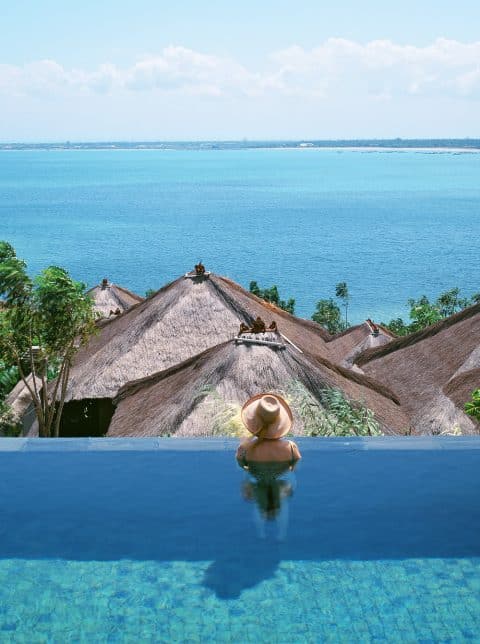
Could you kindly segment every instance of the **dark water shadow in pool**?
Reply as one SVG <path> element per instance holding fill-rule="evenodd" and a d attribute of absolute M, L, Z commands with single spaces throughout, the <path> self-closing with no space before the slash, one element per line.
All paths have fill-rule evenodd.
<path fill-rule="evenodd" d="M 247 555 L 243 552 L 235 551 L 222 554 L 210 564 L 205 573 L 203 581 L 204 586 L 214 591 L 219 599 L 237 599 L 245 589 L 251 588 L 265 580 L 274 576 L 281 561 L 281 555 L 276 543 L 260 542 L 256 550 L 251 552 Z"/>
<path fill-rule="evenodd" d="M 204 583 L 218 593 L 236 593 L 236 585 L 252 584 L 274 574 L 278 560 L 367 559 L 388 559 L 480 556 L 480 450 L 439 450 L 310 452 L 302 443 L 303 462 L 296 474 L 298 486 L 291 503 L 287 539 L 270 552 L 266 540 L 265 558 L 257 558 L 259 542 L 252 520 L 251 506 L 243 501 L 239 492 L 243 474 L 234 461 L 234 451 L 199 451 L 171 450 L 111 452 L 0 452 L 0 558 L 60 558 L 78 560 L 104 560 L 213 561 Z M 228 580 L 229 570 L 241 571 L 244 565 L 247 571 L 243 582 Z"/>

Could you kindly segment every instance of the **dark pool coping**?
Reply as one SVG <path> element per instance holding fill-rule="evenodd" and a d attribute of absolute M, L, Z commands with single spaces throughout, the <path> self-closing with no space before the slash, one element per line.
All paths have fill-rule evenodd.
<path fill-rule="evenodd" d="M 61 438 L 54 439 L 26 438 L 5 438 L 0 438 L 0 452 L 50 452 L 141 451 L 233 451 L 240 441 L 230 438 L 204 438 L 200 439 L 180 438 Z M 365 438 L 361 437 L 343 438 L 295 438 L 301 449 L 312 451 L 367 451 L 444 450 L 480 450 L 480 436 L 434 436 L 424 436 L 420 437 L 379 437 Z"/>

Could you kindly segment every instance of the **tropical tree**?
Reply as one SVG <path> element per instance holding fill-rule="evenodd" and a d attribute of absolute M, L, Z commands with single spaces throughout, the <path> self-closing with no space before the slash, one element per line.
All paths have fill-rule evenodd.
<path fill-rule="evenodd" d="M 326 329 L 330 334 L 337 334 L 345 329 L 345 325 L 343 321 L 340 309 L 336 302 L 331 298 L 329 299 L 322 299 L 317 302 L 314 314 L 312 315 L 312 319 Z"/>
<path fill-rule="evenodd" d="M 347 282 L 341 282 L 336 285 L 335 296 L 341 300 L 345 309 L 345 328 L 348 328 L 348 309 L 349 301 L 350 297 Z"/>
<path fill-rule="evenodd" d="M 287 300 L 281 299 L 277 286 L 275 285 L 269 288 L 261 288 L 256 281 L 251 281 L 249 287 L 250 292 L 258 297 L 274 304 L 280 308 L 293 315 L 295 311 L 295 299 L 291 298 Z"/>
<path fill-rule="evenodd" d="M 462 310 L 470 305 L 471 301 L 467 298 L 460 297 L 460 290 L 457 286 L 444 292 L 437 298 L 436 305 L 438 307 L 441 317 L 447 317 Z"/>
<path fill-rule="evenodd" d="M 460 296 L 460 290 L 457 286 L 440 294 L 436 300 L 431 302 L 428 297 L 424 295 L 416 300 L 412 298 L 408 300 L 410 323 L 404 322 L 402 318 L 397 318 L 383 324 L 397 335 L 405 335 L 423 329 L 476 303 L 480 303 L 480 293 L 476 293 L 470 298 Z"/>
<path fill-rule="evenodd" d="M 382 323 L 382 326 L 386 327 L 393 333 L 397 336 L 402 336 L 406 335 L 410 332 L 410 328 L 409 324 L 404 321 L 402 317 L 400 317 L 393 319 L 388 323 Z"/>
<path fill-rule="evenodd" d="M 5 301 L 0 316 L 0 361 L 16 367 L 32 398 L 39 427 L 39 435 L 43 437 L 58 436 L 61 416 L 64 404 L 72 361 L 77 350 L 95 331 L 95 316 L 92 300 L 85 294 L 85 284 L 74 281 L 64 269 L 54 266 L 45 269 L 33 280 L 29 277 L 25 262 L 17 257 L 12 246 L 6 242 L 0 242 L 0 296 Z M 48 385 L 48 365 L 56 367 L 58 376 Z"/>
<path fill-rule="evenodd" d="M 471 393 L 471 400 L 465 404 L 464 409 L 466 413 L 474 418 L 480 422 L 480 389 L 477 389 Z"/>
<path fill-rule="evenodd" d="M 412 321 L 410 325 L 410 333 L 427 327 L 442 319 L 442 316 L 439 307 L 434 304 L 430 303 L 429 299 L 424 295 L 417 300 L 409 299 L 408 303 L 410 307 L 410 318 Z"/>

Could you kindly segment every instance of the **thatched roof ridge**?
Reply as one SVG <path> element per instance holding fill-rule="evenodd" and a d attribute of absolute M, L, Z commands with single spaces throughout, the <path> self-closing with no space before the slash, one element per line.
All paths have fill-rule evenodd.
<path fill-rule="evenodd" d="M 349 327 L 340 332 L 330 336 L 328 342 L 335 341 L 349 335 L 355 334 L 362 330 L 364 326 L 364 321 L 362 323 L 355 325 Z"/>
<path fill-rule="evenodd" d="M 260 305 L 264 310 L 270 310 L 272 314 L 286 321 L 295 320 L 295 323 L 316 333 L 326 342 L 333 338 L 330 333 L 320 325 L 312 320 L 297 317 L 285 311 L 274 304 L 260 298 L 242 287 L 228 278 L 215 275 L 212 275 L 211 279 L 218 284 L 223 284 L 240 294 L 249 298 L 254 302 Z"/>
<path fill-rule="evenodd" d="M 112 284 L 117 290 L 129 298 L 136 301 L 136 303 L 141 302 L 145 299 L 145 298 L 126 288 L 122 286 L 116 284 Z"/>
<path fill-rule="evenodd" d="M 109 318 L 112 312 L 118 311 L 122 313 L 139 303 L 143 301 L 144 298 L 121 286 L 105 281 L 87 291 L 87 295 L 91 297 L 94 303 L 94 307 L 99 314 L 104 318 Z"/>
<path fill-rule="evenodd" d="M 297 351 L 288 345 L 282 350 L 258 345 L 236 345 L 232 342 L 225 342 L 164 371 L 128 384 L 123 387 L 114 401 L 117 407 L 108 434 L 112 436 L 132 435 L 143 436 L 170 433 L 178 435 L 208 435 L 211 431 L 212 418 L 226 405 L 235 405 L 239 408 L 248 397 L 262 391 L 284 392 L 289 383 L 298 380 L 319 402 L 321 391 L 326 387 L 334 387 L 343 391 L 347 398 L 363 400 L 375 413 L 386 433 L 400 433 L 408 427 L 408 420 L 399 407 L 393 400 L 368 387 L 365 379 L 340 368 L 318 362 L 311 356 Z M 302 432 L 302 420 L 297 416 L 297 432 Z M 207 394 L 201 392 L 205 386 L 209 388 Z"/>
<path fill-rule="evenodd" d="M 366 321 L 359 324 L 351 326 L 336 334 L 330 336 L 326 341 L 329 342 L 333 342 L 345 336 L 357 333 L 359 331 L 363 331 L 365 328 L 370 329 Z M 397 338 L 396 334 L 395 334 L 383 325 L 375 323 L 379 330 L 383 332 L 384 334 L 389 336 L 393 339 Z"/>
<path fill-rule="evenodd" d="M 20 380 L 6 397 L 5 401 L 12 409 L 16 420 L 20 421 L 28 408 L 32 403 L 32 398 L 28 389 L 23 380 Z M 29 374 L 27 377 L 27 381 L 30 388 L 33 389 L 34 385 L 33 375 Z M 36 376 L 35 380 L 36 386 L 40 392 L 42 386 L 42 382 L 40 378 Z"/>
<path fill-rule="evenodd" d="M 317 362 L 323 365 L 343 378 L 354 383 L 372 390 L 395 403 L 396 405 L 400 405 L 400 401 L 396 394 L 387 386 L 370 377 L 366 374 L 352 370 L 341 365 L 335 364 L 325 359 L 319 358 L 314 358 L 311 356 Z"/>
<path fill-rule="evenodd" d="M 391 342 L 395 337 L 391 332 L 380 325 L 376 325 L 379 332 L 376 336 L 372 333 L 372 329 L 367 320 L 363 323 L 349 328 L 331 338 L 327 343 L 333 359 L 343 365 L 352 368 L 357 356 L 364 353 L 368 349 L 375 349 Z"/>
<path fill-rule="evenodd" d="M 464 320 L 468 319 L 480 313 L 480 303 L 465 309 L 433 324 L 426 328 L 410 334 L 406 336 L 401 336 L 394 339 L 389 343 L 381 347 L 367 350 L 356 358 L 355 363 L 361 367 L 367 363 L 387 355 L 393 352 L 409 347 L 437 334 Z"/>
<path fill-rule="evenodd" d="M 476 389 L 480 388 L 480 367 L 467 371 L 463 371 L 451 379 L 443 388 L 445 395 L 452 399 L 456 405 L 463 408 L 464 404 L 470 400 L 472 392 Z"/>

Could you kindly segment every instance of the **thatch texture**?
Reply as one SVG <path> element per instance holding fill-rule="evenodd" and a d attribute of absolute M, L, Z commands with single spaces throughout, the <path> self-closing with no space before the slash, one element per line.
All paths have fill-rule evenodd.
<path fill-rule="evenodd" d="M 338 388 L 350 399 L 363 400 L 365 405 L 373 410 L 385 433 L 402 433 L 409 422 L 398 405 L 388 393 L 373 389 L 366 378 L 318 361 L 314 358 L 287 345 L 285 349 L 276 349 L 267 346 L 236 344 L 230 341 L 212 348 L 172 368 L 136 382 L 130 383 L 121 389 L 115 402 L 117 406 L 107 436 L 153 436 L 171 434 L 178 436 L 204 436 L 228 433 L 225 428 L 239 423 L 239 409 L 250 396 L 267 390 L 285 395 L 298 383 L 319 403 L 322 390 L 328 387 Z M 298 409 L 293 407 L 295 421 L 294 434 L 303 433 L 303 421 Z"/>
<path fill-rule="evenodd" d="M 466 402 L 470 401 L 472 392 L 480 387 L 480 367 L 472 369 L 459 371 L 443 388 L 443 392 L 454 404 L 460 410 L 462 410 Z M 480 434 L 480 423 L 476 421 L 470 416 L 468 416 L 477 430 Z M 479 365 L 480 361 L 476 363 Z"/>
<path fill-rule="evenodd" d="M 366 374 L 383 383 L 396 393 L 403 407 L 410 417 L 416 433 L 427 434 L 437 434 L 451 431 L 455 427 L 465 433 L 476 433 L 477 429 L 471 419 L 463 411 L 463 403 L 462 398 L 468 379 L 454 381 L 462 374 L 471 372 L 480 367 L 480 305 L 475 305 L 428 328 L 405 337 L 395 339 L 385 346 L 365 352 L 358 357 L 356 362 Z"/>
<path fill-rule="evenodd" d="M 211 275 L 207 278 L 189 279 L 179 278 L 117 318 L 107 322 L 96 337 L 77 354 L 71 373 L 67 400 L 102 398 L 113 398 L 121 387 L 127 382 L 148 376 L 179 363 L 209 348 L 234 337 L 237 333 L 241 322 L 250 325 L 257 316 L 261 316 L 267 324 L 276 321 L 280 332 L 297 345 L 308 350 L 315 356 L 328 358 L 329 354 L 324 340 L 330 336 L 317 324 L 296 318 L 261 300 L 227 279 Z"/>
<path fill-rule="evenodd" d="M 94 302 L 94 308 L 101 318 L 108 318 L 113 315 L 122 313 L 129 309 L 133 306 L 143 301 L 143 298 L 132 292 L 122 287 L 104 280 L 100 284 L 90 289 L 87 293 Z"/>
<path fill-rule="evenodd" d="M 378 334 L 374 333 L 371 325 L 366 321 L 364 323 L 354 326 L 339 334 L 334 336 L 328 342 L 328 346 L 332 359 L 344 366 L 351 368 L 354 366 L 355 358 L 367 350 L 378 348 L 392 341 L 396 337 L 387 329 L 377 324 Z"/>
<path fill-rule="evenodd" d="M 11 408 L 13 412 L 15 421 L 22 424 L 22 434 L 26 435 L 34 425 L 36 417 L 31 394 L 23 380 L 20 380 L 6 398 L 6 402 Z M 34 378 L 31 373 L 27 378 L 28 385 L 33 391 L 34 383 Z M 35 381 L 38 391 L 42 389 L 42 380 L 36 376 Z"/>

